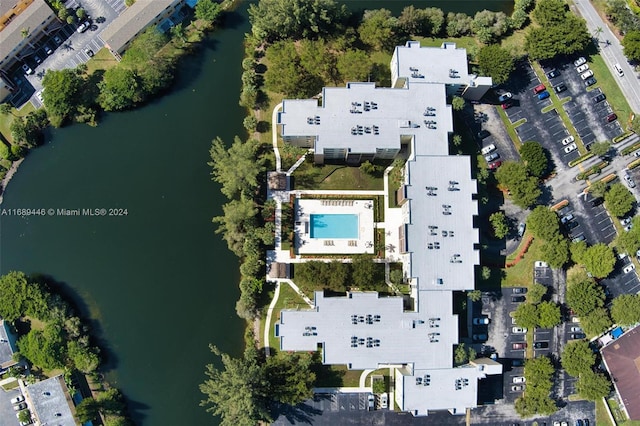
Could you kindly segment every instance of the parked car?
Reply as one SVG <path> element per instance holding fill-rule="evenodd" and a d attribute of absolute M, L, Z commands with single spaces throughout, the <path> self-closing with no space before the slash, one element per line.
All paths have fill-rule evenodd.
<path fill-rule="evenodd" d="M 13 406 L 13 408 L 16 412 L 17 411 L 23 410 L 28 407 L 27 406 L 26 403 L 23 402 Z"/>
<path fill-rule="evenodd" d="M 488 168 L 491 170 L 495 170 L 499 167 L 500 167 L 502 163 L 503 162 L 498 160 L 488 164 Z"/>
<path fill-rule="evenodd" d="M 575 139 L 574 137 L 570 135 L 562 140 L 562 145 L 567 145 L 575 141 Z"/>
<path fill-rule="evenodd" d="M 543 342 L 534 342 L 534 348 L 536 349 L 540 349 L 549 348 L 549 342 L 547 341 Z"/>
<path fill-rule="evenodd" d="M 506 92 L 498 97 L 498 101 L 501 103 L 505 102 L 513 97 L 511 92 Z"/>
<path fill-rule="evenodd" d="M 608 122 L 611 122 L 616 120 L 617 119 L 617 115 L 614 113 L 610 113 L 612 114 L 607 115 L 605 119 L 607 123 Z"/>
<path fill-rule="evenodd" d="M 527 330 L 526 328 L 518 327 L 512 327 L 512 333 L 517 334 L 523 334 L 527 332 Z"/>
<path fill-rule="evenodd" d="M 527 288 L 525 287 L 517 287 L 513 288 L 513 293 L 516 294 L 523 294 L 527 293 Z"/>
<path fill-rule="evenodd" d="M 619 77 L 620 77 L 624 76 L 624 72 L 621 67 L 619 63 L 617 63 L 613 65 L 614 70 L 615 70 Z"/>
<path fill-rule="evenodd" d="M 560 93 L 566 90 L 567 88 L 565 84 L 563 83 L 561 83 L 554 87 L 554 91 L 557 93 Z"/>
<path fill-rule="evenodd" d="M 485 156 L 485 160 L 488 162 L 490 162 L 499 158 L 500 157 L 498 153 L 496 151 Z"/>
<path fill-rule="evenodd" d="M 477 318 L 473 318 L 472 322 L 473 322 L 474 325 L 487 325 L 490 323 L 490 319 L 487 317 L 479 317 Z"/>
<path fill-rule="evenodd" d="M 577 419 L 575 422 L 575 426 L 584 426 L 582 421 L 581 419 Z"/>
<path fill-rule="evenodd" d="M 565 153 L 569 153 L 577 149 L 577 147 L 576 143 L 571 143 L 571 144 L 565 147 L 564 150 Z"/>
<path fill-rule="evenodd" d="M 512 296 L 511 300 L 513 304 L 514 303 L 521 303 L 525 301 L 525 296 Z"/>
<path fill-rule="evenodd" d="M 584 331 L 580 328 L 582 327 L 576 326 L 572 326 L 570 329 L 571 332 L 581 332 Z"/>
<path fill-rule="evenodd" d="M 524 362 L 525 363 L 523 359 L 513 359 L 511 362 L 511 366 L 514 367 L 520 367 L 524 366 Z"/>
<path fill-rule="evenodd" d="M 476 341 L 486 341 L 487 339 L 487 334 L 474 334 L 472 337 L 473 340 Z"/>
<path fill-rule="evenodd" d="M 593 71 L 591 70 L 587 70 L 587 71 L 581 74 L 581 78 L 584 80 L 585 80 L 593 76 Z"/>
<path fill-rule="evenodd" d="M 36 97 L 42 105 L 43 104 L 44 104 L 43 96 L 42 94 L 43 90 L 36 92 Z"/>
<path fill-rule="evenodd" d="M 26 64 L 23 64 L 21 67 L 24 72 L 28 75 L 33 74 L 33 70 Z"/>
<path fill-rule="evenodd" d="M 606 95 L 603 93 L 601 93 L 593 98 L 594 103 L 598 103 L 606 99 Z"/>
<path fill-rule="evenodd" d="M 373 410 L 374 408 L 375 399 L 373 394 L 369 393 L 371 394 L 368 394 L 368 410 Z"/>
<path fill-rule="evenodd" d="M 43 48 L 45 52 L 47 55 L 51 55 L 53 52 L 53 51 L 49 45 L 44 45 Z"/>
<path fill-rule="evenodd" d="M 620 224 L 623 226 L 630 224 L 632 219 L 631 217 L 625 217 L 627 218 L 620 219 Z"/>
<path fill-rule="evenodd" d="M 561 74 L 560 73 L 557 69 L 553 69 L 546 73 L 546 74 L 549 79 L 557 77 Z"/>
<path fill-rule="evenodd" d="M 534 267 L 545 268 L 547 268 L 549 264 L 543 261 L 535 261 L 534 263 Z"/>
<path fill-rule="evenodd" d="M 17 404 L 25 400 L 23 395 L 19 395 L 14 398 L 11 399 L 11 404 Z"/>
<path fill-rule="evenodd" d="M 488 138 L 486 137 L 490 136 L 490 132 L 487 132 L 489 131 L 482 129 L 477 135 L 478 139 L 482 140 L 483 139 Z"/>
<path fill-rule="evenodd" d="M 574 219 L 574 217 L 572 213 L 569 213 L 569 214 L 562 216 L 560 220 L 562 224 L 565 224 Z"/>
<path fill-rule="evenodd" d="M 513 102 L 512 101 L 508 101 L 501 104 L 502 109 L 506 110 L 512 106 L 513 106 Z"/>
<path fill-rule="evenodd" d="M 38 55 L 34 55 L 34 57 L 33 58 L 36 63 L 36 64 L 40 64 L 42 61 L 42 60 Z"/>
<path fill-rule="evenodd" d="M 547 99 L 550 95 L 548 91 L 543 91 L 537 95 L 539 100 Z"/>
<path fill-rule="evenodd" d="M 60 36 L 56 35 L 53 38 L 53 40 L 56 45 L 60 45 L 62 42 L 62 38 L 61 40 Z"/>
<path fill-rule="evenodd" d="M 515 342 L 517 343 L 512 343 L 512 349 L 515 350 L 522 350 L 526 349 L 527 345 L 527 343 L 525 342 Z"/>
<path fill-rule="evenodd" d="M 597 82 L 596 78 L 595 77 L 591 77 L 584 81 L 586 86 L 590 86 L 596 84 Z"/>
<path fill-rule="evenodd" d="M 481 149 L 481 153 L 482 155 L 486 155 L 490 153 L 496 149 L 496 148 L 495 144 L 491 144 Z"/>
<path fill-rule="evenodd" d="M 635 269 L 635 265 L 632 263 L 628 264 L 623 270 L 623 273 L 628 273 L 634 270 Z"/>
<path fill-rule="evenodd" d="M 94 56 L 94 54 L 93 50 L 92 50 L 88 48 L 87 47 L 84 51 L 86 55 L 90 58 Z"/>
<path fill-rule="evenodd" d="M 578 73 L 582 73 L 590 69 L 588 64 L 583 64 L 576 68 L 576 70 Z"/>
<path fill-rule="evenodd" d="M 512 382 L 515 383 L 525 383 L 526 381 L 525 377 L 521 376 L 516 376 L 512 378 Z"/>
<path fill-rule="evenodd" d="M 517 231 L 519 236 L 521 237 L 524 235 L 526 227 L 525 223 L 523 223 L 521 222 L 518 226 Z"/>
<path fill-rule="evenodd" d="M 511 388 L 512 391 L 515 392 L 524 391 L 525 387 L 525 385 L 513 385 Z"/>
<path fill-rule="evenodd" d="M 586 335 L 583 333 L 572 333 L 570 336 L 571 339 L 576 340 L 582 339 L 586 338 Z"/>
<path fill-rule="evenodd" d="M 633 188 L 636 186 L 634 181 L 632 177 L 629 174 L 625 174 L 624 177 L 625 182 L 626 182 L 629 187 L 629 188 Z"/>
<path fill-rule="evenodd" d="M 576 243 L 587 240 L 585 239 L 587 238 L 583 235 L 585 234 L 582 234 L 572 239 L 572 242 L 575 243 Z"/>
<path fill-rule="evenodd" d="M 599 198 L 596 198 L 591 201 L 591 205 L 592 207 L 596 207 L 600 205 L 604 202 L 604 199 L 601 197 L 597 197 Z"/>
<path fill-rule="evenodd" d="M 388 395 L 385 391 L 385 393 L 380 394 L 380 408 L 384 409 L 388 408 Z"/>
<path fill-rule="evenodd" d="M 586 59 L 583 57 L 579 57 L 578 59 L 574 61 L 574 66 L 577 67 L 581 65 L 586 63 Z"/>
<path fill-rule="evenodd" d="M 533 93 L 537 95 L 538 94 L 546 90 L 546 86 L 543 84 L 539 84 L 539 85 L 533 88 Z"/>
<path fill-rule="evenodd" d="M 91 25 L 89 21 L 85 21 L 78 26 L 77 31 L 78 33 L 82 33 L 89 29 L 90 25 Z"/>

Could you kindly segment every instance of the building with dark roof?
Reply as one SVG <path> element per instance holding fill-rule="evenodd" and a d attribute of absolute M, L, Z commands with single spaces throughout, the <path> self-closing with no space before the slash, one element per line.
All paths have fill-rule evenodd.
<path fill-rule="evenodd" d="M 617 339 L 612 341 L 601 350 L 603 360 L 609 372 L 616 390 L 620 398 L 621 404 L 629 419 L 636 420 L 640 420 L 640 326 L 637 326 Z"/>
<path fill-rule="evenodd" d="M 72 400 L 62 375 L 60 375 L 28 385 L 24 388 L 27 403 L 33 414 L 37 424 L 44 425 L 69 426 L 75 426 L 78 424 L 75 419 L 75 406 Z"/>
<path fill-rule="evenodd" d="M 0 320 L 0 369 L 6 369 L 18 363 L 12 358 L 14 354 L 17 350 L 16 345 L 15 338 L 9 329 L 9 325 L 6 321 Z"/>

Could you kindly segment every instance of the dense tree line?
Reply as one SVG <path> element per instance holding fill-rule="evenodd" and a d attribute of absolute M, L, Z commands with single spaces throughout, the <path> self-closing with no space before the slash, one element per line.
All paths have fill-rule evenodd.
<path fill-rule="evenodd" d="M 610 392 L 611 388 L 611 383 L 606 376 L 593 370 L 596 362 L 596 356 L 590 347 L 588 342 L 583 340 L 568 342 L 563 351 L 561 358 L 562 366 L 569 375 L 579 378 L 576 387 L 580 396 L 589 400 L 595 401 L 607 396 Z"/>
<path fill-rule="evenodd" d="M 314 261 L 296 264 L 295 267 L 295 277 L 296 282 L 303 291 L 310 292 L 317 290 L 329 290 L 339 292 L 344 292 L 351 288 L 358 288 L 361 290 L 373 290 L 378 289 L 381 282 L 384 283 L 384 276 L 377 276 L 376 266 L 371 255 L 359 255 L 353 257 L 352 263 L 343 263 L 339 261 L 326 262 Z"/>
<path fill-rule="evenodd" d="M 605 296 L 603 288 L 591 277 L 589 277 L 586 271 L 578 266 L 568 271 L 567 276 L 567 280 L 566 301 L 568 306 L 580 317 L 581 325 L 585 332 L 592 335 L 600 334 L 611 326 L 611 321 L 609 314 L 604 306 Z"/>
<path fill-rule="evenodd" d="M 527 168 L 523 163 L 511 161 L 504 161 L 496 172 L 495 176 L 499 184 L 508 189 L 511 193 L 511 197 L 514 203 L 521 208 L 526 209 L 536 204 L 538 199 L 542 193 L 539 187 L 537 178 L 531 174 Z"/>
<path fill-rule="evenodd" d="M 16 357 L 25 359 L 37 368 L 46 370 L 63 369 L 67 372 L 79 371 L 86 374 L 93 374 L 97 369 L 101 361 L 99 348 L 91 344 L 88 329 L 74 313 L 70 305 L 57 294 L 51 291 L 48 284 L 41 280 L 28 277 L 23 272 L 11 272 L 0 277 L 0 317 L 11 323 L 20 321 L 31 329 L 18 337 L 17 343 L 18 351 Z M 129 423 L 123 415 L 125 408 L 118 391 L 114 389 L 105 395 L 99 394 L 106 403 L 96 409 L 114 421 L 119 421 L 124 425 Z M 113 400 L 121 401 L 118 409 L 107 403 Z"/>
<path fill-rule="evenodd" d="M 621 34 L 627 34 L 631 32 L 636 31 L 640 28 L 640 19 L 628 6 L 626 0 L 608 0 L 606 3 L 605 12 L 607 16 L 618 28 Z"/>
<path fill-rule="evenodd" d="M 560 268 L 566 264 L 569 260 L 569 242 L 566 238 L 560 231 L 560 225 L 557 214 L 545 206 L 537 206 L 531 213 L 527 219 L 527 224 L 530 232 L 536 237 L 542 240 L 543 244 L 541 249 L 542 253 L 542 260 L 546 261 L 552 268 Z"/>

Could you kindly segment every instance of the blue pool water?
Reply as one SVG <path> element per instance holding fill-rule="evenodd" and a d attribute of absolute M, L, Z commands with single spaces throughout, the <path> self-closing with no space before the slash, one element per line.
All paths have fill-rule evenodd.
<path fill-rule="evenodd" d="M 310 221 L 311 227 L 310 232 L 311 238 L 325 238 L 348 239 L 358 239 L 359 231 L 358 215 L 354 214 L 310 214 Z"/>

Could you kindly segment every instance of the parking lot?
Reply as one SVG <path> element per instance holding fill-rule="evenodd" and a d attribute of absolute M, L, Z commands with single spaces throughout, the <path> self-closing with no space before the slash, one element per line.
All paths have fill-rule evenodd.
<path fill-rule="evenodd" d="M 16 417 L 16 412 L 11 404 L 11 400 L 21 394 L 19 388 L 6 392 L 4 391 L 0 391 L 0 417 L 2 426 L 19 426 L 19 423 Z"/>
<path fill-rule="evenodd" d="M 579 197 L 557 212 L 560 218 L 573 216 L 573 219 L 567 222 L 563 225 L 569 237 L 576 241 L 584 238 L 588 245 L 592 245 L 600 242 L 608 244 L 615 238 L 616 232 L 611 219 L 608 214 L 603 204 L 593 203 L 594 198 L 590 195 Z"/>

